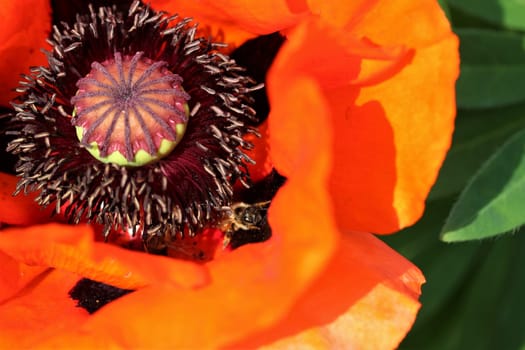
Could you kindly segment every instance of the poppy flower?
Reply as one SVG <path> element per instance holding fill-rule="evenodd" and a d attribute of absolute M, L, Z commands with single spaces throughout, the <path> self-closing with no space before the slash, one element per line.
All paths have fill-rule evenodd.
<path fill-rule="evenodd" d="M 457 41 L 436 1 L 279 1 L 155 1 L 150 2 L 154 11 L 136 1 L 124 12 L 118 6 L 91 10 L 52 32 L 53 47 L 46 66 L 37 67 L 22 85 L 7 124 L 10 151 L 18 156 L 18 186 L 12 175 L 1 174 L 2 185 L 0 222 L 14 226 L 0 232 L 1 286 L 0 345 L 4 347 L 55 347 L 284 348 L 298 345 L 331 348 L 392 348 L 398 345 L 414 321 L 423 277 L 418 269 L 368 232 L 389 233 L 416 222 L 423 210 L 423 204 L 451 141 L 454 113 L 454 83 L 458 73 Z M 253 196 L 270 203 L 255 212 L 266 217 L 271 237 L 265 241 L 229 249 L 237 233 L 221 226 L 224 213 L 235 215 L 237 197 Z M 125 246 L 115 232 L 140 238 L 148 250 L 161 250 L 165 257 L 99 242 L 101 236 Z M 78 226 L 60 223 L 40 224 L 33 198 L 42 205 L 49 205 Z M 250 76 L 250 60 L 268 62 L 263 91 L 256 71 Z M 270 179 L 269 197 L 260 198 L 257 185 Z M 265 121 L 264 104 L 258 98 L 268 96 L 270 111 Z M 11 198 L 14 188 L 36 193 Z M 201 23 L 200 30 L 183 17 L 192 16 Z M 181 14 L 178 18 L 155 12 L 160 9 Z M 251 46 L 261 37 L 272 45 Z M 276 47 L 275 59 L 263 56 Z M 220 36 L 230 49 L 212 40 Z M 253 55 L 236 59 L 244 49 Z M 258 230 L 267 223 L 257 220 Z"/>

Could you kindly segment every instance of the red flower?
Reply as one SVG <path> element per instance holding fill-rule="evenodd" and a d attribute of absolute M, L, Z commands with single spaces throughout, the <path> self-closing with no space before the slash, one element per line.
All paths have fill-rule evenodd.
<path fill-rule="evenodd" d="M 419 306 L 417 299 L 424 279 L 418 269 L 367 232 L 388 233 L 411 224 L 421 216 L 425 199 L 450 144 L 455 106 L 454 83 L 458 73 L 457 40 L 435 1 L 278 1 L 214 1 L 153 1 L 151 6 L 196 17 L 199 21 L 224 30 L 225 40 L 236 43 L 249 36 L 280 31 L 288 37 L 268 73 L 267 82 L 271 110 L 261 143 L 256 148 L 257 167 L 252 172 L 263 174 L 272 166 L 288 179 L 272 201 L 268 216 L 273 238 L 263 243 L 247 245 L 231 252 L 217 249 L 213 260 L 203 265 L 130 251 L 94 241 L 92 227 L 52 224 L 5 230 L 0 234 L 0 256 L 1 264 L 0 347 L 154 347 L 183 348 L 228 347 L 239 348 L 263 346 L 282 348 L 298 344 L 330 348 L 392 348 L 398 345 L 412 324 Z M 80 276 L 135 291 L 114 301 L 90 316 L 67 295 Z M 25 197 L 10 198 L 7 194 L 13 190 L 13 178 L 2 174 L 1 208 L 14 208 L 0 213 L 0 222 L 31 225 L 34 209 Z"/>

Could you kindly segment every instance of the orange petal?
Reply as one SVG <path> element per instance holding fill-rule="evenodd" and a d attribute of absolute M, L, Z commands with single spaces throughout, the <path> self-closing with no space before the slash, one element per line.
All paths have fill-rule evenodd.
<path fill-rule="evenodd" d="M 301 133 L 294 136 L 298 146 L 318 142 L 320 147 L 311 149 L 307 155 L 300 147 L 293 150 L 298 152 L 294 158 L 295 167 L 300 173 L 309 175 L 291 177 L 276 195 L 269 212 L 269 219 L 273 232 L 272 238 L 264 243 L 244 246 L 215 260 L 207 265 L 211 273 L 212 283 L 196 290 L 177 289 L 164 284 L 144 288 L 112 303 L 100 310 L 80 329 L 53 339 L 49 345 L 66 347 L 75 344 L 86 347 L 98 346 L 101 339 L 112 339 L 123 347 L 214 348 L 230 343 L 269 326 L 285 316 L 287 311 L 322 270 L 334 251 L 338 236 L 333 223 L 325 186 L 330 157 L 324 151 L 328 144 L 327 130 L 317 129 L 318 122 L 327 116 L 320 113 L 311 117 L 312 123 L 304 126 Z M 309 95 L 308 83 L 298 83 L 288 91 L 288 98 L 304 101 Z M 295 114 L 291 120 L 301 118 L 301 114 Z M 297 112 L 301 111 L 302 104 L 297 104 Z"/>
<path fill-rule="evenodd" d="M 378 0 L 355 0 L 351 1 L 343 0 L 334 0 L 330 1 L 320 0 L 306 0 L 311 12 L 315 14 L 332 25 L 340 28 L 351 25 L 355 21 L 359 20 L 362 16 L 368 12 L 380 1 Z"/>
<path fill-rule="evenodd" d="M 213 283 L 197 290 L 181 290 L 162 285 L 143 288 L 106 306 L 95 314 L 79 329 L 51 340 L 49 345 L 67 347 L 73 344 L 88 348 L 99 345 L 100 339 L 111 339 L 123 347 L 210 348 L 214 348 L 239 339 L 249 334 L 271 325 L 284 316 L 295 300 L 317 274 L 324 264 L 333 247 L 333 228 L 325 226 L 323 220 L 319 221 L 318 206 L 304 202 L 305 191 L 316 191 L 290 182 L 286 184 L 275 200 L 274 216 L 288 216 L 290 205 L 299 206 L 295 211 L 296 218 L 281 223 L 288 231 L 280 235 L 278 228 L 272 239 L 262 244 L 247 246 L 237 250 L 210 264 Z M 317 230 L 312 230 L 313 224 L 324 234 L 320 235 Z"/>
<path fill-rule="evenodd" d="M 327 325 L 308 329 L 295 335 L 278 340 L 271 344 L 259 347 L 262 349 L 293 349 L 299 347 L 303 349 L 395 349 L 410 329 L 415 320 L 416 315 L 420 305 L 417 301 L 384 285 L 379 285 L 371 291 L 335 320 Z"/>
<path fill-rule="evenodd" d="M 356 40 L 351 36 L 368 34 L 361 28 L 355 33 L 314 22 L 304 23 L 290 33 L 269 74 L 268 88 L 271 104 L 279 103 L 280 95 L 291 77 L 303 75 L 312 78 L 322 89 L 317 100 L 329 106 L 332 119 L 323 124 L 333 129 L 332 153 L 334 158 L 330 179 L 330 188 L 337 220 L 341 228 L 384 233 L 391 232 L 411 224 L 420 217 L 428 191 L 434 182 L 451 140 L 455 111 L 454 85 L 458 74 L 457 40 L 448 27 L 438 23 L 439 30 L 432 32 L 432 46 L 410 48 L 412 44 L 430 43 L 416 34 L 410 37 L 403 19 L 405 26 L 402 33 L 407 35 L 407 49 L 395 45 L 404 45 L 403 37 L 390 34 L 377 38 L 371 37 L 372 42 L 390 45 L 382 51 L 366 39 Z M 410 13 L 414 23 L 410 28 L 415 31 L 426 26 L 427 20 L 442 16 L 440 9 L 412 6 L 421 11 L 435 11 L 430 14 L 420 14 L 423 24 L 419 24 L 417 17 Z M 277 114 L 274 107 L 269 117 L 270 123 L 287 118 L 286 114 Z M 382 29 L 390 28 L 389 33 L 396 32 L 396 23 L 387 22 Z M 394 22 L 385 9 L 386 19 Z M 272 151 L 272 157 L 280 155 Z"/>
<path fill-rule="evenodd" d="M 289 33 L 287 42 L 283 45 L 269 74 L 269 84 L 276 84 L 272 81 L 282 81 L 286 84 L 287 77 L 299 75 L 306 75 L 316 80 L 319 85 L 325 89 L 333 88 L 347 85 L 368 84 L 377 80 L 383 80 L 399 71 L 407 62 L 411 51 L 401 46 L 381 47 L 366 39 L 358 38 L 344 31 L 326 25 L 318 21 L 309 21 L 303 23 Z"/>
<path fill-rule="evenodd" d="M 12 349 L 33 348 L 49 337 L 69 331 L 73 327 L 77 327 L 90 317 L 86 311 L 76 306 L 76 302 L 68 297 L 68 292 L 74 285 L 79 278 L 75 274 L 49 269 L 34 277 L 27 287 L 11 298 L 0 303 L 0 342 L 0 349 Z"/>
<path fill-rule="evenodd" d="M 385 349 L 397 347 L 412 325 L 420 305 L 418 301 L 424 277 L 418 269 L 407 260 L 372 235 L 365 233 L 351 232 L 343 236 L 338 250 L 324 271 L 315 282 L 298 300 L 286 317 L 270 329 L 236 344 L 231 348 L 254 348 L 260 346 L 271 349 L 283 349 L 295 347 L 353 349 L 369 348 Z M 268 346 L 262 346 L 274 342 Z"/>
<path fill-rule="evenodd" d="M 29 228 L 13 228 L 4 230 L 0 236 L 0 251 L 19 262 L 29 265 L 51 267 L 78 274 L 78 275 L 125 289 L 134 289 L 153 284 L 170 284 L 186 288 L 193 288 L 207 283 L 208 277 L 204 267 L 185 261 L 171 259 L 127 250 L 100 242 L 94 242 L 92 228 L 86 225 L 69 226 L 69 225 L 50 224 L 39 226 L 33 226 Z"/>
<path fill-rule="evenodd" d="M 13 295 L 22 289 L 38 275 L 45 271 L 48 267 L 30 266 L 18 262 L 4 253 L 0 251 L 0 264 L 1 268 L 0 281 L 0 303 Z"/>
<path fill-rule="evenodd" d="M 152 6 L 157 9 L 161 9 L 173 13 L 180 13 L 184 15 L 197 18 L 205 24 L 213 23 L 230 27 L 239 27 L 246 31 L 257 34 L 268 34 L 292 26 L 307 15 L 306 6 L 292 2 L 284 0 L 253 1 L 247 0 L 182 0 L 178 1 L 158 0 L 152 0 Z"/>
<path fill-rule="evenodd" d="M 0 209 L 0 223 L 6 223 L 12 225 L 26 225 L 45 222 L 50 220 L 52 209 L 50 208 L 46 210 L 42 209 L 39 205 L 35 203 L 35 194 L 24 195 L 23 193 L 13 197 L 18 182 L 18 178 L 14 176 L 0 172 Z"/>
<path fill-rule="evenodd" d="M 405 45 L 411 47 L 423 47 L 433 45 L 443 40 L 447 40 L 451 33 L 450 25 L 441 8 L 436 0 L 422 0 L 418 1 L 406 0 L 401 0 L 397 1 L 380 1 L 360 17 L 358 22 L 354 23 L 351 29 L 355 35 L 366 37 L 381 45 Z M 454 61 L 454 56 L 451 51 L 450 60 Z"/>
<path fill-rule="evenodd" d="M 330 106 L 325 91 L 335 87 L 345 86 L 351 83 L 360 84 L 367 80 L 393 74 L 392 67 L 401 66 L 408 54 L 405 50 L 396 48 L 384 49 L 367 42 L 356 40 L 340 32 L 314 21 L 304 22 L 291 32 L 269 73 L 268 84 L 269 97 L 272 108 L 269 118 L 271 155 L 272 161 L 283 174 L 288 175 L 293 171 L 293 162 L 297 153 L 305 153 L 311 148 L 317 148 L 325 146 L 316 141 L 311 144 L 298 145 L 293 135 L 301 135 L 302 125 L 312 122 L 312 115 L 330 115 Z M 286 93 L 294 79 L 305 75 L 319 86 L 314 89 L 305 87 L 305 97 L 301 99 L 290 98 Z M 328 129 L 332 133 L 342 134 L 333 126 L 330 117 L 318 122 L 318 129 Z M 374 61 L 365 72 L 362 71 L 363 62 Z M 327 155 L 333 153 L 328 142 L 323 152 Z M 341 136 L 341 142 L 352 142 L 352 138 Z M 348 98 L 343 101 L 351 104 L 352 99 Z M 288 152 L 288 147 L 293 147 L 293 152 Z M 340 176 L 347 176 L 345 171 Z"/>
<path fill-rule="evenodd" d="M 336 131 L 334 150 L 336 157 L 331 179 L 331 187 L 338 220 L 342 227 L 363 230 L 367 229 L 379 233 L 387 233 L 412 224 L 420 217 L 424 209 L 424 201 L 437 176 L 440 167 L 450 144 L 454 125 L 455 107 L 454 85 L 458 72 L 457 39 L 451 33 L 447 38 L 432 46 L 417 50 L 411 63 L 395 76 L 379 84 L 357 90 L 350 88 L 333 90 L 326 93 L 333 111 L 333 124 Z"/>
<path fill-rule="evenodd" d="M 13 91 L 18 85 L 18 81 L 21 80 L 20 75 L 22 73 L 29 74 L 29 66 L 45 65 L 47 61 L 44 54 L 39 51 L 40 48 L 47 46 L 45 41 L 51 28 L 50 9 L 50 2 L 45 0 L 26 0 L 24 1 L 4 1 L 0 7 L 0 41 L 0 81 L 0 104 L 6 106 L 17 94 Z"/>
<path fill-rule="evenodd" d="M 289 80 L 285 83 L 275 80 L 275 86 L 269 85 L 269 97 L 272 108 L 268 121 L 269 125 L 270 145 L 271 158 L 277 170 L 286 177 L 294 176 L 303 181 L 310 179 L 314 181 L 319 181 L 322 174 L 326 172 L 331 160 L 331 155 L 329 151 L 330 136 L 331 130 L 327 127 L 328 109 L 320 93 L 319 89 L 312 80 L 297 78 L 293 80 Z M 310 161 L 318 162 L 317 167 L 311 166 L 307 171 L 300 165 Z M 311 156 L 316 154 L 320 154 L 317 159 Z M 325 184 L 321 181 L 320 185 L 324 188 Z M 311 141 L 305 142 L 306 137 Z M 312 135 L 305 135 L 308 131 Z"/>

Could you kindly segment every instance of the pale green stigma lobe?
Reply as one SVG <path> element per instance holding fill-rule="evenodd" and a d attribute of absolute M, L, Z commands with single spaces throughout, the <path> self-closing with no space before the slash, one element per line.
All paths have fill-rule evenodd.
<path fill-rule="evenodd" d="M 182 78 L 168 70 L 165 62 L 144 58 L 140 52 L 132 56 L 122 56 L 117 52 L 112 59 L 100 63 L 95 61 L 89 73 L 77 82 L 78 91 L 71 101 L 75 107 L 72 122 L 76 129 L 76 133 L 79 140 L 93 157 L 104 163 L 112 163 L 124 166 L 142 166 L 159 160 L 170 154 L 183 137 L 189 117 L 189 108 L 187 103 L 189 96 L 182 87 Z"/>
<path fill-rule="evenodd" d="M 104 163 L 111 163 L 123 166 L 134 166 L 136 167 L 145 165 L 156 161 L 170 154 L 179 142 L 174 142 L 163 139 L 158 149 L 157 153 L 153 155 L 140 148 L 132 160 L 128 160 L 119 150 L 115 151 L 104 157 L 101 155 L 100 150 L 96 142 L 93 142 L 89 145 L 85 147 L 93 157 Z M 80 127 L 75 127 L 77 138 L 82 141 L 84 130 Z M 185 132 L 186 126 L 185 124 L 179 124 L 176 128 L 178 133 L 182 136 Z"/>

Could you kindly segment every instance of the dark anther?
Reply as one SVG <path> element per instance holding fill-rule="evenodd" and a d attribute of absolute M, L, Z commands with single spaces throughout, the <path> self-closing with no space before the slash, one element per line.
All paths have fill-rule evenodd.
<path fill-rule="evenodd" d="M 93 0 L 89 1 L 83 0 L 51 0 L 52 15 L 53 25 L 59 25 L 63 22 L 67 23 L 71 25 L 75 22 L 77 16 L 84 14 L 84 15 L 89 14 L 88 4 L 91 4 L 95 8 L 102 6 L 108 6 L 109 1 L 105 0 Z M 130 6 L 133 0 L 112 0 L 111 4 L 116 7 L 117 11 L 121 12 L 126 11 Z"/>
<path fill-rule="evenodd" d="M 231 54 L 232 58 L 240 65 L 246 68 L 248 75 L 252 77 L 257 81 L 264 82 L 267 72 L 274 60 L 274 59 L 285 40 L 285 37 L 278 33 L 273 33 L 268 35 L 259 36 L 244 43 Z M 257 112 L 257 125 L 263 122 L 267 118 L 269 111 L 269 104 L 266 91 L 266 87 L 262 89 L 254 92 L 252 95 L 255 101 L 254 106 Z"/>
<path fill-rule="evenodd" d="M 0 161 L 0 171 L 6 173 L 15 174 L 15 165 L 18 158 L 11 153 L 6 151 L 7 145 L 14 137 L 8 137 L 4 135 L 5 130 L 8 120 L 9 119 L 5 118 L 10 111 L 3 107 L 0 107 Z"/>

